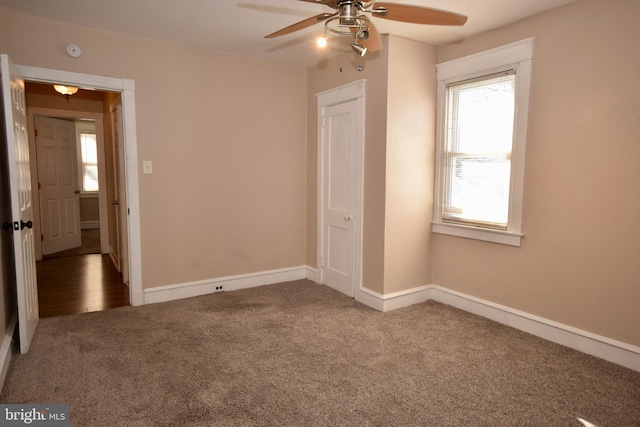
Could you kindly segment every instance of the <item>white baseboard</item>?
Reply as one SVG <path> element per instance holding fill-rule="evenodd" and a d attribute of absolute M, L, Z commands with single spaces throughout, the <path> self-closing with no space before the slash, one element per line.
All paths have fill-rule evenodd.
<path fill-rule="evenodd" d="M 100 228 L 100 221 L 85 221 L 81 222 L 81 229 L 96 229 Z"/>
<path fill-rule="evenodd" d="M 385 295 L 363 288 L 356 292 L 356 300 L 377 310 L 385 312 L 432 300 L 475 314 L 579 351 L 586 353 L 640 372 L 640 347 L 635 346 L 582 330 L 521 311 L 436 285 L 427 285 L 395 293 Z M 317 270 L 308 266 L 296 267 L 214 279 L 146 289 L 143 296 L 144 304 L 157 303 L 198 296 L 223 291 L 230 291 L 303 279 L 307 279 L 318 283 Z"/>
<path fill-rule="evenodd" d="M 435 285 L 431 285 L 431 299 L 495 321 L 562 345 L 600 358 L 640 372 L 640 347 L 635 346 L 563 324 L 518 310 Z"/>
<path fill-rule="evenodd" d="M 437 301 L 509 326 L 556 343 L 600 358 L 640 372 L 640 347 L 635 346 L 605 337 L 505 306 L 435 285 L 427 285 L 392 294 L 384 295 L 362 288 L 356 297 L 357 300 L 379 311 L 389 311 L 430 300 Z"/>
<path fill-rule="evenodd" d="M 5 332 L 0 345 L 0 392 L 2 391 L 9 367 L 12 355 L 12 341 L 17 323 L 17 306 L 12 316 L 9 324 Z"/>
<path fill-rule="evenodd" d="M 319 283 L 318 273 L 316 268 L 305 266 L 306 272 L 306 279 L 307 279 L 316 283 Z"/>
<path fill-rule="evenodd" d="M 144 289 L 144 304 L 158 303 L 204 295 L 217 292 L 237 290 L 279 283 L 304 279 L 314 270 L 305 266 L 296 267 L 241 275 L 225 277 L 160 287 Z"/>
<path fill-rule="evenodd" d="M 409 290 L 383 295 L 362 287 L 356 295 L 356 300 L 377 310 L 384 312 L 390 311 L 424 302 L 432 298 L 430 292 L 431 286 L 427 285 L 410 289 Z"/>

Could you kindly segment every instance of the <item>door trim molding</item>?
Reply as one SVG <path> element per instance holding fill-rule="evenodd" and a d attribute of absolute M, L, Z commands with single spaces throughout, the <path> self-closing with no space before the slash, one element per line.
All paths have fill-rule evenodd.
<path fill-rule="evenodd" d="M 362 259 L 363 237 L 364 165 L 365 101 L 366 78 L 315 94 L 317 101 L 317 210 L 317 243 L 316 278 L 318 283 L 324 284 L 323 252 L 324 248 L 323 234 L 324 218 L 324 205 L 323 201 L 324 183 L 324 155 L 323 121 L 326 108 L 335 105 L 351 101 L 357 101 L 357 119 L 358 125 L 356 141 L 356 194 L 354 224 L 355 235 L 354 242 L 354 280 L 352 296 L 357 298 L 362 285 Z"/>
<path fill-rule="evenodd" d="M 125 158 L 125 171 L 127 200 L 129 212 L 128 218 L 129 268 L 129 277 L 130 301 L 133 306 L 144 304 L 144 295 L 142 289 L 141 236 L 140 229 L 140 215 L 137 140 L 135 104 L 135 81 L 130 79 L 108 77 L 29 66 L 16 65 L 25 80 L 47 84 L 57 83 L 117 92 L 121 93 L 122 99 Z"/>

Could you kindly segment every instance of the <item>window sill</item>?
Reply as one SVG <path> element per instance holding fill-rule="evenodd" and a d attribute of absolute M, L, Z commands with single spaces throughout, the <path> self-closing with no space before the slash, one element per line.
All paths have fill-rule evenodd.
<path fill-rule="evenodd" d="M 520 247 L 523 234 L 519 234 L 505 231 L 492 230 L 460 225 L 437 223 L 432 223 L 432 233 L 443 234 L 466 238 L 485 241 L 513 246 Z"/>

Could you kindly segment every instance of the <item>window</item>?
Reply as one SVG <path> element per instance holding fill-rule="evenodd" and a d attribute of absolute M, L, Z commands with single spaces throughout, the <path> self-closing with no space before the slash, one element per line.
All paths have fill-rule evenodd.
<path fill-rule="evenodd" d="M 443 186 L 442 221 L 495 229 L 505 230 L 508 222 L 512 140 L 514 115 L 515 81 L 515 72 L 510 70 L 503 73 L 483 77 L 469 81 L 458 82 L 447 85 L 446 94 L 447 101 L 445 146 L 443 150 Z"/>
<path fill-rule="evenodd" d="M 99 192 L 98 177 L 97 141 L 95 133 L 90 133 L 80 132 L 80 140 L 81 162 L 80 167 L 82 187 L 82 192 Z"/>
<path fill-rule="evenodd" d="M 533 38 L 506 46 L 438 65 L 438 136 L 436 193 L 433 232 L 520 246 L 522 234 L 522 197 L 524 182 L 524 161 Z"/>
<path fill-rule="evenodd" d="M 86 195 L 88 197 L 94 197 L 99 190 L 98 171 L 98 151 L 96 133 L 96 125 L 95 120 L 89 119 L 80 119 L 75 122 L 76 128 L 77 154 L 78 162 L 78 180 L 81 193 L 94 193 Z"/>

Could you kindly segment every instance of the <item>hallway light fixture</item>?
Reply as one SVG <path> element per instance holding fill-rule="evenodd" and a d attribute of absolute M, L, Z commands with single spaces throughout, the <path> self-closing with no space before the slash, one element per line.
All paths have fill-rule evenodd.
<path fill-rule="evenodd" d="M 65 96 L 68 102 L 69 96 L 74 94 L 78 92 L 79 88 L 77 87 L 61 85 L 53 85 L 54 89 L 59 93 Z"/>

